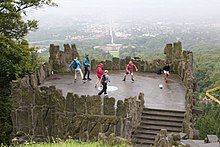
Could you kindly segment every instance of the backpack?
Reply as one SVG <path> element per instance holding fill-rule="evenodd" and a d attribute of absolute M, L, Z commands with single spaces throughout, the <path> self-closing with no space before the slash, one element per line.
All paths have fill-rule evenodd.
<path fill-rule="evenodd" d="M 104 73 L 101 80 L 101 84 L 105 84 L 106 82 L 106 77 Z"/>
<path fill-rule="evenodd" d="M 74 68 L 72 69 L 76 69 L 77 68 L 77 64 L 75 60 L 72 67 Z"/>

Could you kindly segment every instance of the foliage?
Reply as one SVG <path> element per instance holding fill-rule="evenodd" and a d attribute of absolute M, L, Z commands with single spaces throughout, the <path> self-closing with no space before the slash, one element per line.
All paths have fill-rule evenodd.
<path fill-rule="evenodd" d="M 201 139 L 203 139 L 207 136 L 205 135 L 212 135 L 214 134 L 218 136 L 219 139 L 220 137 L 220 128 L 219 124 L 220 120 L 220 105 L 213 105 L 209 104 L 204 106 L 204 114 L 199 115 L 197 118 L 197 119 L 196 127 L 199 131 Z"/>
<path fill-rule="evenodd" d="M 34 50 L 32 49 L 34 48 L 29 48 L 27 41 L 24 40 L 20 41 L 15 41 L 2 35 L 0 35 L 0 48 L 1 52 L 0 57 L 0 65 L 1 63 L 0 72 L 0 99 L 0 126 L 1 130 L 0 135 L 0 142 L 3 143 L 8 143 L 9 141 L 9 136 L 11 132 L 12 127 L 11 129 L 10 108 L 11 110 L 10 101 L 10 96 L 9 98 L 10 92 L 10 83 L 11 81 L 24 76 L 24 75 L 28 74 L 32 71 L 37 67 L 36 63 L 36 59 L 32 58 L 30 51 Z"/>
<path fill-rule="evenodd" d="M 10 82 L 24 76 L 32 71 L 37 67 L 35 55 L 30 53 L 33 51 L 33 48 L 29 48 L 29 45 L 27 41 L 23 40 L 24 36 L 31 30 L 37 29 L 37 20 L 23 20 L 22 16 L 26 15 L 26 11 L 31 8 L 38 8 L 44 5 L 56 5 L 50 0 L 4 0 L 0 2 L 0 52 L 1 50 L 0 57 L 0 107 L 0 144 L 9 144 L 10 136 L 11 131 L 12 133 L 12 124 L 10 115 L 11 111 L 10 90 Z"/>
<path fill-rule="evenodd" d="M 109 145 L 107 144 L 103 144 L 99 142 L 82 142 L 77 140 L 69 139 L 65 141 L 59 140 L 61 141 L 56 141 L 56 143 L 38 143 L 40 144 L 32 143 L 28 143 L 21 145 L 17 145 L 15 146 L 22 147 L 59 147 L 57 146 L 62 147 L 100 147 L 104 146 L 109 147 L 116 147 L 116 146 Z M 118 144 L 117 147 L 125 147 L 127 146 L 124 144 Z"/>
<path fill-rule="evenodd" d="M 219 60 L 220 54 L 220 50 L 218 49 L 214 50 L 208 50 L 198 51 L 194 51 L 194 68 L 193 66 L 194 75 L 196 78 L 198 82 L 197 83 L 197 97 L 202 98 L 200 97 L 204 97 L 206 89 L 207 90 L 213 88 L 217 86 L 220 86 L 220 62 L 218 62 Z M 219 47 L 220 49 L 220 46 Z"/>
<path fill-rule="evenodd" d="M 27 9 L 32 8 L 36 8 L 41 7 L 46 4 L 47 5 L 54 5 L 56 4 L 52 3 L 52 0 L 5 0 L 0 2 L 0 34 L 2 34 L 10 38 L 20 39 L 24 37 L 29 31 L 37 29 L 37 21 L 35 20 L 26 20 L 26 21 L 22 19 L 22 15 L 26 15 L 26 13 Z"/>

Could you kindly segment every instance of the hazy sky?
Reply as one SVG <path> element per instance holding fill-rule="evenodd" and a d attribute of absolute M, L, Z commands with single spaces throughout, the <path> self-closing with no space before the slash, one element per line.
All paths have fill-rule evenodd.
<path fill-rule="evenodd" d="M 220 0 L 54 0 L 59 6 L 54 8 L 50 8 L 46 7 L 42 9 L 38 9 L 37 11 L 32 11 L 30 14 L 31 17 L 39 20 L 45 21 L 46 18 L 52 17 L 55 19 L 73 17 L 84 16 L 89 15 L 93 17 L 104 17 L 102 16 L 111 17 L 120 17 L 120 16 L 129 18 L 133 18 L 137 17 L 141 18 L 160 19 L 166 18 L 171 19 L 182 19 L 186 20 L 201 19 L 205 21 L 211 19 L 220 22 Z"/>

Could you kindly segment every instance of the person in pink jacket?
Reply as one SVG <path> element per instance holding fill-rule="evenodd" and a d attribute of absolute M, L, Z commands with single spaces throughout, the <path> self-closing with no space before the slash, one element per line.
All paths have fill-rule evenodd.
<path fill-rule="evenodd" d="M 96 71 L 97 78 L 98 78 L 95 85 L 95 88 L 98 88 L 96 87 L 101 85 L 100 84 L 101 78 L 104 73 L 103 69 L 103 65 L 101 62 L 98 66 L 97 70 Z"/>

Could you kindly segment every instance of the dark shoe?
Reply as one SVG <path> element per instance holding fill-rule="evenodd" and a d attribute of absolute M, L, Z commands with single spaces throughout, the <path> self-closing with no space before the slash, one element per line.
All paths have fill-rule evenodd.
<path fill-rule="evenodd" d="M 97 88 L 97 85 L 95 85 L 95 88 Z"/>
<path fill-rule="evenodd" d="M 83 78 L 83 80 L 88 80 L 85 78 Z"/>
<path fill-rule="evenodd" d="M 132 82 L 134 82 L 134 79 L 132 79 Z"/>
<path fill-rule="evenodd" d="M 89 78 L 86 80 L 90 80 L 89 81 L 93 79 Z"/>
<path fill-rule="evenodd" d="M 121 80 L 124 81 L 125 81 L 125 79 Z"/>

